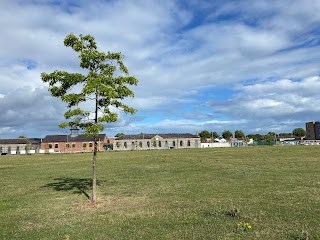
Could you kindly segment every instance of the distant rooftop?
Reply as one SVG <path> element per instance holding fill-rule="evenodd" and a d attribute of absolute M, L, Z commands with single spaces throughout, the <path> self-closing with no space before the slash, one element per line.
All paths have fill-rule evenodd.
<path fill-rule="evenodd" d="M 159 136 L 163 138 L 199 138 L 199 136 L 193 134 L 187 133 L 177 133 L 159 134 L 147 134 L 142 133 L 138 134 L 130 135 L 125 135 L 121 136 L 118 138 L 119 140 L 132 139 L 151 139 L 156 136 Z"/>

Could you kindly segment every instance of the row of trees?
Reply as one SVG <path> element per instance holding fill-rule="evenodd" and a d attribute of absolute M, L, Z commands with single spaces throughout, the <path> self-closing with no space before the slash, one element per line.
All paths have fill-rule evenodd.
<path fill-rule="evenodd" d="M 291 133 L 287 133 L 283 132 L 278 134 L 274 132 L 270 132 L 265 135 L 257 134 L 251 134 L 245 135 L 243 131 L 241 130 L 236 130 L 233 135 L 232 131 L 226 130 L 222 132 L 221 137 L 228 140 L 233 137 L 237 138 L 248 139 L 252 139 L 255 141 L 273 141 L 282 136 L 288 136 L 303 137 L 306 135 L 306 131 L 302 128 L 295 128 Z M 201 142 L 206 142 L 206 138 L 207 140 L 209 138 L 213 140 L 217 138 L 220 138 L 220 135 L 216 132 L 210 132 L 206 130 L 204 130 L 199 133 L 200 139 L 201 137 Z"/>

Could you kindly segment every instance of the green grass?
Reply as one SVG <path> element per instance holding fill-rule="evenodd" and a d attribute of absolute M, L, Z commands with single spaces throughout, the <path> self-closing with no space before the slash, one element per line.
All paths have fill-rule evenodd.
<path fill-rule="evenodd" d="M 107 152 L 98 154 L 98 203 L 95 207 L 91 206 L 86 195 L 91 195 L 90 185 L 91 171 L 91 154 L 62 154 L 23 156 L 0 156 L 0 239 L 150 239 L 293 239 L 302 239 L 303 231 L 307 232 L 310 239 L 320 239 L 320 148 L 315 146 L 294 147 L 261 147 L 177 150 L 166 150 L 122 152 Z M 248 232 L 235 231 L 238 222 L 248 222 L 252 227 L 252 231 Z M 234 217 L 227 215 L 234 209 L 240 210 Z"/>

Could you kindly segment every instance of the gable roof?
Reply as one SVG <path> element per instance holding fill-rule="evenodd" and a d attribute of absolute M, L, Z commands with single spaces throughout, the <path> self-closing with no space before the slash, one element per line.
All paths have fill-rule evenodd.
<path fill-rule="evenodd" d="M 122 140 L 137 139 L 152 139 L 153 137 L 158 136 L 164 138 L 164 139 L 169 138 L 199 138 L 199 136 L 193 134 L 187 133 L 170 133 L 166 134 L 140 134 L 128 135 L 124 135 L 119 137 L 118 140 Z"/>
<path fill-rule="evenodd" d="M 41 140 L 40 138 L 18 138 L 14 139 L 0 139 L 0 144 L 40 144 Z"/>
<path fill-rule="evenodd" d="M 43 142 L 49 143 L 54 142 L 79 142 L 94 141 L 94 138 L 92 137 L 88 137 L 84 135 L 78 135 L 74 137 L 72 137 L 69 135 L 47 135 L 43 140 Z M 97 138 L 98 141 L 102 141 L 106 138 L 106 134 L 99 134 Z"/>

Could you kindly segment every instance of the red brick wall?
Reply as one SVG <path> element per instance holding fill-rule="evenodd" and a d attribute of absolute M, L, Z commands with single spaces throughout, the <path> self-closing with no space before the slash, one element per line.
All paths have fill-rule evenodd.
<path fill-rule="evenodd" d="M 62 152 L 66 153 L 77 152 L 92 152 L 94 149 L 94 142 L 92 141 L 86 141 L 88 142 L 58 142 L 46 143 L 42 142 L 41 145 L 41 149 L 46 151 L 44 152 L 48 153 L 51 152 L 53 150 L 55 152 Z M 104 151 L 104 147 L 103 147 L 106 142 L 104 141 L 98 141 L 98 151 Z M 70 147 L 67 147 L 67 143 L 68 145 Z M 84 143 L 85 143 L 86 146 L 84 146 Z M 50 149 L 52 150 L 50 151 L 48 150 Z M 51 145 L 51 148 L 50 147 L 49 145 Z"/>

